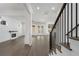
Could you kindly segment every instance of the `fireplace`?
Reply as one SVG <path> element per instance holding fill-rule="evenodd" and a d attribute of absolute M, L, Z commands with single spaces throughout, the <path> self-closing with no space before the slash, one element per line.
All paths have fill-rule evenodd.
<path fill-rule="evenodd" d="M 14 33 L 10 36 L 13 38 L 16 37 L 16 33 Z"/>

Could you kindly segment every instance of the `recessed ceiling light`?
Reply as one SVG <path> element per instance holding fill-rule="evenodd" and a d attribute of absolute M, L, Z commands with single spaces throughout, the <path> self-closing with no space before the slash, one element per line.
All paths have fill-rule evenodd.
<path fill-rule="evenodd" d="M 55 10 L 55 7 L 50 8 L 53 10 Z"/>
<path fill-rule="evenodd" d="M 39 8 L 41 7 L 37 7 L 37 10 L 41 9 Z"/>

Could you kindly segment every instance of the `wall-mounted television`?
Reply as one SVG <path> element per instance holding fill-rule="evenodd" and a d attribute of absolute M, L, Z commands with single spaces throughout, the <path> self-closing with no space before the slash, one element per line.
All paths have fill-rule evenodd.
<path fill-rule="evenodd" d="M 3 20 L 0 22 L 2 25 L 6 25 L 6 21 Z"/>

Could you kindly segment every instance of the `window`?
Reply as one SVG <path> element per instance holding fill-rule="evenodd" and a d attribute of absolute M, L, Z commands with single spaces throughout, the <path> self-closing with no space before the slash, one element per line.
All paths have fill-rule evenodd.
<path fill-rule="evenodd" d="M 32 32 L 35 33 L 35 25 L 32 25 Z"/>

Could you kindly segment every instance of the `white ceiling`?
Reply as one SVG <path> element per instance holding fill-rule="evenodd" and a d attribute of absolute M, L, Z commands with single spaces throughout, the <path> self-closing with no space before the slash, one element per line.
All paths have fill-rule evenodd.
<path fill-rule="evenodd" d="M 13 18 L 18 20 L 23 20 L 24 16 L 26 16 L 26 12 L 28 12 L 29 13 L 29 10 L 31 10 L 32 9 L 33 13 L 32 13 L 32 20 L 36 22 L 43 22 L 46 23 L 46 22 L 53 22 L 54 23 L 58 14 L 62 6 L 62 4 L 61 3 L 31 3 L 29 4 L 29 3 L 0 3 L 0 16 L 5 16 L 10 18 Z M 31 6 L 32 8 L 29 8 L 29 10 L 28 10 L 28 6 L 27 5 Z M 55 10 L 50 9 L 53 7 L 55 7 Z M 39 7 L 41 9 L 37 10 L 37 8 L 36 7 Z M 30 4 L 31 4 L 31 5 Z"/>
<path fill-rule="evenodd" d="M 19 3 L 0 3 L 0 15 L 7 16 L 5 15 L 13 16 L 11 15 L 16 16 L 23 16 L 23 14 L 24 12 L 22 11 L 25 11 L 23 4 Z"/>
<path fill-rule="evenodd" d="M 27 16 L 27 7 L 25 3 L 0 3 L 0 16 L 3 16 L 7 18 L 13 18 L 11 19 L 21 20 L 21 22 L 24 18 L 25 20 L 25 15 L 27 18 L 26 14 Z"/>
<path fill-rule="evenodd" d="M 56 19 L 61 8 L 63 4 L 61 3 L 33 3 L 31 4 L 33 11 L 33 15 L 32 13 L 33 18 L 32 16 L 33 21 L 38 22 L 50 22 L 54 23 Z M 53 7 L 56 9 L 54 10 L 50 9 Z M 37 7 L 39 7 L 39 10 L 37 10 Z"/>

